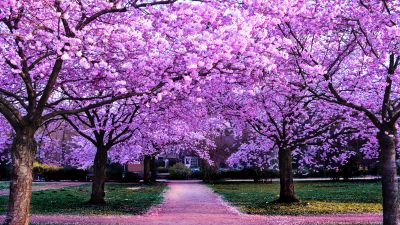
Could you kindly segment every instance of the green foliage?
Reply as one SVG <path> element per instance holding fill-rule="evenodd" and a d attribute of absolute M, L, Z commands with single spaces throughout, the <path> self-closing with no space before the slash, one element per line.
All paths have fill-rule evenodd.
<path fill-rule="evenodd" d="M 39 164 L 40 163 L 36 163 L 35 162 L 33 171 L 36 177 L 38 177 L 38 176 L 43 178 L 47 181 L 73 180 L 84 181 L 86 180 L 87 173 L 85 170 L 79 169 L 72 167 L 64 167 Z"/>
<path fill-rule="evenodd" d="M 126 172 L 124 176 L 121 181 L 123 182 L 132 183 L 138 182 L 140 181 L 140 177 L 139 174 L 131 172 Z"/>
<path fill-rule="evenodd" d="M 60 166 L 52 165 L 48 165 L 41 163 L 40 163 L 36 161 L 37 162 L 34 162 L 33 166 L 35 167 L 33 168 L 39 171 L 43 170 L 56 169 L 61 169 L 64 167 Z"/>
<path fill-rule="evenodd" d="M 254 181 L 258 181 L 262 179 L 266 180 L 278 177 L 278 176 L 277 172 L 270 170 L 264 170 L 262 171 L 256 170 L 252 168 L 247 168 L 239 170 L 229 170 L 219 171 L 215 168 L 209 167 L 203 168 L 201 179 L 202 177 L 205 182 L 207 182 L 212 183 L 210 182 L 220 181 L 224 179 L 253 179 Z"/>
<path fill-rule="evenodd" d="M 188 179 L 191 175 L 192 173 L 190 169 L 185 166 L 185 165 L 181 163 L 177 163 L 169 169 L 170 177 L 170 179 Z"/>
<path fill-rule="evenodd" d="M 11 168 L 9 164 L 5 163 L 0 161 L 0 180 L 9 180 L 10 178 Z"/>
<path fill-rule="evenodd" d="M 169 169 L 164 167 L 158 167 L 157 170 L 158 173 L 168 173 L 169 171 Z"/>
<path fill-rule="evenodd" d="M 117 163 L 112 163 L 107 165 L 106 174 L 107 180 L 112 181 L 121 181 L 123 176 L 123 170 L 124 170 L 123 166 Z"/>
<path fill-rule="evenodd" d="M 202 169 L 202 178 L 204 182 L 211 183 L 217 180 L 220 180 L 221 178 L 218 173 L 216 166 L 204 165 Z"/>
<path fill-rule="evenodd" d="M 331 213 L 355 213 L 378 212 L 382 212 L 381 200 L 381 184 L 377 181 L 372 182 L 296 182 L 295 186 L 297 195 L 301 202 L 290 205 L 271 203 L 279 197 L 279 183 L 239 183 L 235 182 L 227 183 L 210 184 L 214 191 L 222 195 L 226 200 L 231 202 L 243 212 L 251 214 L 284 215 L 328 214 Z"/>
<path fill-rule="evenodd" d="M 265 179 L 270 179 L 276 177 L 278 177 L 278 174 L 276 172 L 268 170 L 260 171 L 250 168 L 245 168 L 247 169 L 237 170 L 231 170 L 223 171 L 219 172 L 219 177 L 223 179 L 229 178 L 232 179 L 252 179 L 256 180 Z"/>
<path fill-rule="evenodd" d="M 90 198 L 91 185 L 89 184 L 76 187 L 69 187 L 61 189 L 40 191 L 32 193 L 31 210 L 32 214 L 68 214 L 91 215 L 124 214 L 128 215 L 135 214 L 139 214 L 143 213 L 153 205 L 162 202 L 162 193 L 166 186 L 162 184 L 147 185 L 117 184 L 109 183 L 111 184 L 106 184 L 106 205 L 94 206 L 87 203 Z M 5 213 L 7 208 L 8 197 L 2 196 L 0 199 L 0 213 Z"/>

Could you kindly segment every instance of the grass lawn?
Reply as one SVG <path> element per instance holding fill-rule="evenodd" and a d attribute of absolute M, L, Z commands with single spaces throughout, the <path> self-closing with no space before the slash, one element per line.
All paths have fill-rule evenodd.
<path fill-rule="evenodd" d="M 302 202 L 290 205 L 270 203 L 278 198 L 279 192 L 279 183 L 243 183 L 231 182 L 212 184 L 209 185 L 215 192 L 221 195 L 228 201 L 239 208 L 242 212 L 252 214 L 275 215 L 296 215 L 317 214 L 340 213 L 355 213 L 378 212 L 382 212 L 381 200 L 381 184 L 377 181 L 353 182 L 335 182 L 296 182 L 295 187 L 297 196 Z"/>
<path fill-rule="evenodd" d="M 9 189 L 9 186 L 10 182 L 8 181 L 0 181 L 0 190 L 7 189 Z M 38 186 L 45 185 L 45 183 L 33 183 L 33 186 Z"/>
<path fill-rule="evenodd" d="M 31 204 L 31 214 L 77 214 L 81 215 L 96 214 L 116 214 L 114 215 L 123 214 L 140 214 L 146 211 L 149 207 L 162 201 L 162 193 L 166 186 L 163 184 L 145 185 L 135 184 L 115 184 L 111 183 L 106 185 L 106 205 L 98 206 L 94 206 L 86 204 L 90 197 L 91 186 L 88 184 L 76 187 L 68 187 L 61 189 L 48 190 L 33 192 Z M 8 197 L 0 197 L 0 213 L 4 214 L 6 211 Z"/>
<path fill-rule="evenodd" d="M 0 190 L 7 189 L 9 188 L 9 181 L 0 181 Z"/>
<path fill-rule="evenodd" d="M 9 187 L 10 182 L 8 181 L 0 181 L 0 190 L 6 189 L 10 188 Z"/>

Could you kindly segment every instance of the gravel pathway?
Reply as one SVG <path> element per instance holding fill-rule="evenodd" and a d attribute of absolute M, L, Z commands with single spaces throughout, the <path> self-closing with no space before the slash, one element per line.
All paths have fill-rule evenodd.
<path fill-rule="evenodd" d="M 34 185 L 32 186 L 32 190 L 33 192 L 37 191 L 53 189 L 58 189 L 66 187 L 80 186 L 81 185 L 86 183 L 82 182 L 37 182 L 34 184 L 38 184 L 39 185 Z M 0 190 L 0 196 L 4 196 L 9 195 L 9 188 Z"/>
<path fill-rule="evenodd" d="M 380 223 L 382 216 L 378 214 L 336 215 L 302 216 L 266 216 L 246 215 L 242 214 L 224 201 L 208 187 L 202 184 L 195 182 L 168 182 L 169 187 L 165 194 L 165 198 L 164 203 L 152 208 L 147 214 L 140 216 L 110 216 L 48 215 L 35 215 L 31 216 L 31 221 L 38 223 L 46 223 L 89 224 L 124 224 L 147 225 L 249 225 L 278 225 L 283 224 L 297 225 L 310 224 L 355 223 Z"/>

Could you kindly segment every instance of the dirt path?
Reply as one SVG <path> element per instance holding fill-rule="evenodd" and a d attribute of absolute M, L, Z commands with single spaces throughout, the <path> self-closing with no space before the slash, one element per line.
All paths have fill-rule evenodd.
<path fill-rule="evenodd" d="M 38 184 L 32 186 L 32 190 L 33 192 L 37 191 L 53 189 L 58 189 L 66 187 L 79 186 L 86 183 L 82 182 L 37 182 L 33 184 Z M 0 196 L 10 195 L 9 194 L 9 188 L 0 190 Z"/>
<path fill-rule="evenodd" d="M 222 199 L 206 186 L 195 182 L 169 182 L 169 188 L 165 194 L 165 201 L 161 205 L 154 207 L 146 214 L 142 216 L 92 216 L 40 215 L 32 215 L 31 222 L 44 223 L 89 224 L 124 224 L 147 225 L 249 225 L 257 225 L 302 224 L 345 223 L 377 223 L 381 221 L 381 215 L 377 214 L 340 215 L 302 216 L 262 216 L 246 215 L 242 214 L 222 200 Z"/>

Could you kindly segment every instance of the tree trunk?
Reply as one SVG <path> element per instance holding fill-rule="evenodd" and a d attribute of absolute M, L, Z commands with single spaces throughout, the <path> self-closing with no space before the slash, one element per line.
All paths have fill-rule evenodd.
<path fill-rule="evenodd" d="M 257 168 L 254 168 L 253 171 L 253 181 L 256 183 L 260 181 L 261 177 L 261 170 Z"/>
<path fill-rule="evenodd" d="M 151 167 L 150 169 L 151 165 L 150 166 L 151 162 L 151 157 L 149 156 L 145 156 L 144 159 L 144 170 L 143 179 L 145 184 L 149 184 L 151 181 Z"/>
<path fill-rule="evenodd" d="M 154 156 L 151 159 L 150 164 L 151 176 L 150 180 L 152 181 L 150 182 L 156 182 L 157 174 L 156 160 Z"/>
<path fill-rule="evenodd" d="M 34 138 L 35 128 L 24 128 L 16 133 L 16 137 L 14 138 L 11 151 L 12 163 L 12 169 L 10 187 L 10 192 L 7 217 L 6 216 L 5 224 L 16 225 L 28 225 L 29 221 L 29 212 L 33 179 L 32 172 L 36 147 L 36 143 Z"/>
<path fill-rule="evenodd" d="M 379 144 L 380 151 L 382 182 L 383 209 L 383 225 L 398 225 L 398 183 L 397 174 L 396 157 L 396 153 L 397 133 L 395 128 L 391 128 L 391 132 L 380 131 L 377 136 Z"/>
<path fill-rule="evenodd" d="M 292 159 L 290 150 L 284 148 L 279 150 L 279 156 L 278 154 L 279 159 L 280 181 L 280 194 L 279 198 L 276 202 L 288 203 L 292 203 L 300 201 L 296 198 L 295 193 L 293 178 Z"/>
<path fill-rule="evenodd" d="M 89 201 L 89 203 L 97 205 L 104 204 L 106 203 L 104 198 L 105 196 L 105 189 L 104 189 L 106 178 L 106 170 L 108 155 L 107 156 L 108 151 L 105 147 L 101 146 L 103 147 L 97 147 L 97 149 L 93 166 L 93 171 L 94 175 L 93 179 L 92 188 L 91 198 Z"/>

